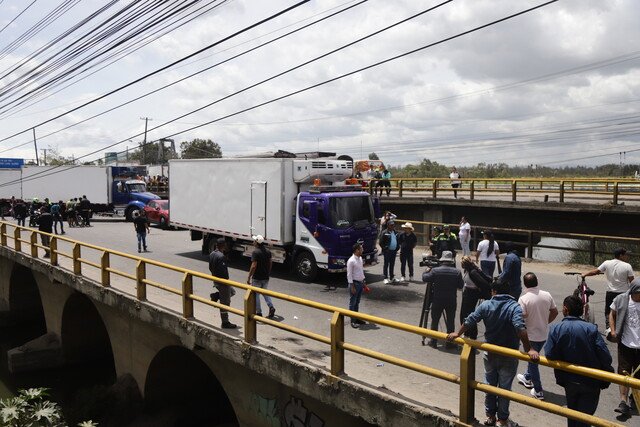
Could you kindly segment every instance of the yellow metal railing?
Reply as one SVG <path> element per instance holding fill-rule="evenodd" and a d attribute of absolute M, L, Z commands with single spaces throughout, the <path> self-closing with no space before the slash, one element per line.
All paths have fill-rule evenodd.
<path fill-rule="evenodd" d="M 472 200 L 477 199 L 477 193 L 511 194 L 511 201 L 518 201 L 518 195 L 528 195 L 541 193 L 557 196 L 559 202 L 564 203 L 567 196 L 578 197 L 606 196 L 611 198 L 611 202 L 616 206 L 623 198 L 631 200 L 640 200 L 640 181 L 629 178 L 618 178 L 614 179 L 604 178 L 520 178 L 513 179 L 497 178 L 458 178 L 461 184 L 459 188 L 451 188 L 451 179 L 445 178 L 396 178 L 388 180 L 391 187 L 381 186 L 385 180 L 375 179 L 362 181 L 368 183 L 368 189 L 371 194 L 375 192 L 386 194 L 387 189 L 392 194 L 402 197 L 417 195 L 421 196 L 428 195 L 434 199 L 443 194 L 449 195 L 456 191 Z"/>
<path fill-rule="evenodd" d="M 476 360 L 473 349 L 489 352 L 525 361 L 530 361 L 526 353 L 468 339 L 457 338 L 454 342 L 462 346 L 459 374 L 447 372 L 350 343 L 345 341 L 345 317 L 359 319 L 422 337 L 444 340 L 447 334 L 396 321 L 353 311 L 217 277 L 191 270 L 59 236 L 41 232 L 5 222 L 0 222 L 0 246 L 38 258 L 38 249 L 49 250 L 51 265 L 59 266 L 59 255 L 72 260 L 72 272 L 77 275 L 83 275 L 83 264 L 100 270 L 100 285 L 109 288 L 111 273 L 131 280 L 136 283 L 136 298 L 142 302 L 146 301 L 146 291 L 149 286 L 180 296 L 182 300 L 182 316 L 186 319 L 194 319 L 194 302 L 222 309 L 242 317 L 244 321 L 244 341 L 249 344 L 257 343 L 257 322 L 329 345 L 331 349 L 330 376 L 336 381 L 344 373 L 345 352 L 348 351 L 454 383 L 459 385 L 459 418 L 463 424 L 473 424 L 475 416 L 475 390 L 500 396 L 529 406 L 596 426 L 621 426 L 613 422 L 507 390 L 475 381 Z M 256 298 L 260 294 L 314 309 L 332 313 L 328 336 L 281 323 L 256 314 Z M 193 281 L 195 277 L 224 284 L 245 290 L 243 311 L 193 294 Z M 539 364 L 545 366 L 640 390 L 640 379 L 557 361 L 552 361 L 540 356 Z M 146 277 L 146 266 L 152 266 L 182 274 L 181 287 L 177 288 L 151 280 Z M 111 268 L 110 263 L 114 256 L 136 261 L 135 273 L 129 273 Z M 98 251 L 101 261 L 97 263 L 82 257 L 83 249 Z M 73 250 L 70 254 L 59 251 L 58 246 L 62 241 L 70 244 Z M 50 236 L 50 245 L 46 246 L 37 243 L 38 234 Z M 30 247 L 28 252 L 23 251 L 22 242 Z M 22 238 L 23 233 L 29 236 L 28 241 Z M 13 233 L 8 232 L 8 227 L 13 227 Z M 9 239 L 13 241 L 13 246 L 8 244 Z"/>

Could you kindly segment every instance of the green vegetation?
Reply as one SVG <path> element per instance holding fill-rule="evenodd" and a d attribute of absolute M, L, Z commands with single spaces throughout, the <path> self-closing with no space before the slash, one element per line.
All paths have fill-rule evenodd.
<path fill-rule="evenodd" d="M 596 252 L 604 252 L 600 254 L 596 253 L 595 261 L 595 265 L 598 266 L 606 260 L 613 258 L 613 253 L 615 249 L 622 246 L 633 255 L 630 256 L 629 262 L 635 271 L 640 269 L 640 257 L 632 254 L 640 254 L 640 245 L 621 245 L 620 243 L 612 242 L 596 242 Z M 573 264 L 577 264 L 590 265 L 589 252 L 572 252 L 572 254 L 569 262 Z M 575 249 L 589 250 L 589 242 L 582 240 L 574 243 Z"/>
<path fill-rule="evenodd" d="M 3 426 L 12 427 L 63 427 L 67 425 L 62 415 L 61 409 L 57 404 L 46 399 L 48 396 L 48 390 L 44 388 L 32 388 L 28 389 L 20 390 L 17 396 L 0 400 L 0 415 Z M 86 421 L 78 424 L 79 427 L 94 427 L 98 424 L 91 421 Z"/>

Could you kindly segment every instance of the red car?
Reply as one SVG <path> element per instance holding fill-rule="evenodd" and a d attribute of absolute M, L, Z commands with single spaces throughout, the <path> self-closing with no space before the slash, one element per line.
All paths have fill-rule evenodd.
<path fill-rule="evenodd" d="M 144 208 L 148 219 L 151 224 L 155 223 L 159 224 L 161 228 L 166 229 L 169 225 L 169 200 L 151 200 Z"/>

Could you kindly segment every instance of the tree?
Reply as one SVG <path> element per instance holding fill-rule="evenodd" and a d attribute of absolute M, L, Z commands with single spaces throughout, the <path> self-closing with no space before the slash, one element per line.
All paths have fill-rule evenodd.
<path fill-rule="evenodd" d="M 178 158 L 178 156 L 171 147 L 165 145 L 164 141 L 158 142 L 150 142 L 134 150 L 129 156 L 130 159 L 135 160 L 143 164 L 163 164 L 170 159 Z"/>
<path fill-rule="evenodd" d="M 213 142 L 211 139 L 201 139 L 197 138 L 190 141 L 185 141 L 180 144 L 181 157 L 184 159 L 213 158 L 222 158 L 222 153 L 221 148 L 218 143 Z"/>
<path fill-rule="evenodd" d="M 373 152 L 368 154 L 368 159 L 371 160 L 380 160 L 378 156 L 375 152 Z"/>

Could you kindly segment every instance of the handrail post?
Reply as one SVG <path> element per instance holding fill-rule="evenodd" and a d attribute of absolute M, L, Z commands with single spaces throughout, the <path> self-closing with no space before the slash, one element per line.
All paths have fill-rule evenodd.
<path fill-rule="evenodd" d="M 49 249 L 50 247 L 50 259 L 51 265 L 55 266 L 58 265 L 58 257 L 57 242 L 58 240 L 56 236 L 52 236 L 50 240 Z"/>
<path fill-rule="evenodd" d="M 533 259 L 533 233 L 534 232 L 530 231 L 528 233 L 528 258 Z"/>
<path fill-rule="evenodd" d="M 101 284 L 105 287 L 110 287 L 110 274 L 109 270 L 110 264 L 110 256 L 108 251 L 104 251 L 101 256 Z"/>
<path fill-rule="evenodd" d="M 182 287 L 183 309 L 183 318 L 188 319 L 193 318 L 194 314 L 194 303 L 191 294 L 193 294 L 193 277 L 189 273 L 185 273 L 182 280 Z"/>
<path fill-rule="evenodd" d="M 0 245 L 3 246 L 7 246 L 6 224 L 6 223 L 2 222 L 4 223 L 0 224 Z"/>
<path fill-rule="evenodd" d="M 36 258 L 38 258 L 38 249 L 37 245 L 38 233 L 34 230 L 35 231 L 31 231 L 30 238 L 30 249 L 31 257 Z"/>
<path fill-rule="evenodd" d="M 254 317 L 256 310 L 256 300 L 257 296 L 255 292 L 251 289 L 247 289 L 244 298 L 244 319 L 245 341 L 248 343 L 252 344 L 257 342 L 257 323 Z"/>
<path fill-rule="evenodd" d="M 560 182 L 559 191 L 559 201 L 560 203 L 564 203 L 564 192 L 565 182 L 563 181 Z"/>
<path fill-rule="evenodd" d="M 345 353 L 342 345 L 344 341 L 344 316 L 338 312 L 334 312 L 331 322 L 331 375 L 338 376 L 344 373 L 344 369 Z"/>
<path fill-rule="evenodd" d="M 595 262 L 596 256 L 596 240 L 595 236 L 590 238 L 589 247 L 589 253 L 590 265 L 595 265 L 596 261 Z"/>
<path fill-rule="evenodd" d="M 516 202 L 517 198 L 517 184 L 516 180 L 512 180 L 511 186 L 512 200 L 514 202 Z"/>
<path fill-rule="evenodd" d="M 83 274 L 82 273 L 82 265 L 80 260 L 79 259 L 81 256 L 81 247 L 79 243 L 74 243 L 72 250 L 73 270 L 74 274 L 79 275 Z"/>
<path fill-rule="evenodd" d="M 438 180 L 436 179 L 433 180 L 432 189 L 432 198 L 437 198 Z"/>
<path fill-rule="evenodd" d="M 470 200 L 474 200 L 475 194 L 475 180 L 472 180 L 470 183 Z"/>
<path fill-rule="evenodd" d="M 461 423 L 472 425 L 475 417 L 475 391 L 472 385 L 475 381 L 475 373 L 476 361 L 474 349 L 469 344 L 464 344 L 460 358 L 460 387 L 459 410 L 459 415 Z"/>
<path fill-rule="evenodd" d="M 372 178 L 369 182 L 369 191 L 370 195 L 374 196 L 374 181 Z"/>
<path fill-rule="evenodd" d="M 398 183 L 398 197 L 403 197 L 403 180 L 399 180 Z"/>
<path fill-rule="evenodd" d="M 16 252 L 21 252 L 21 229 L 17 227 L 14 230 L 14 248 Z"/>
<path fill-rule="evenodd" d="M 146 278 L 146 263 L 142 260 L 138 260 L 136 267 L 136 284 L 137 296 L 138 300 L 143 301 L 147 299 L 146 290 L 146 285 L 144 281 Z"/>
<path fill-rule="evenodd" d="M 619 183 L 617 182 L 615 182 L 613 188 L 613 205 L 617 205 L 618 204 L 619 190 Z"/>

